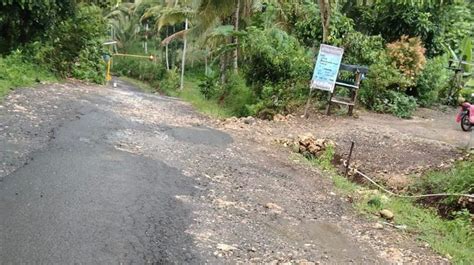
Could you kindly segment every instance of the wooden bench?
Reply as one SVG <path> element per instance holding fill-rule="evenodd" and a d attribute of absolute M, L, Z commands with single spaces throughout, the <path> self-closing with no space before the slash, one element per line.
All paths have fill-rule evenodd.
<path fill-rule="evenodd" d="M 332 104 L 336 104 L 348 106 L 348 115 L 353 116 L 353 110 L 356 104 L 358 92 L 361 82 L 364 77 L 368 72 L 368 67 L 355 65 L 341 64 L 335 86 L 334 91 L 330 95 L 328 104 L 326 112 L 327 116 L 331 114 L 331 108 Z M 349 89 L 349 97 L 342 97 L 336 96 L 337 89 Z"/>

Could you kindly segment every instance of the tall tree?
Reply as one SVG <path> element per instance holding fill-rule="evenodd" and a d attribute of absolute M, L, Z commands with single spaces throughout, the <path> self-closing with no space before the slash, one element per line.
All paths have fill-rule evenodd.
<path fill-rule="evenodd" d="M 238 70 L 238 58 L 239 52 L 238 54 L 239 48 L 238 49 L 239 40 L 238 36 L 235 36 L 235 40 L 234 42 L 236 47 L 234 51 L 234 62 L 233 67 L 234 65 L 234 70 L 237 74 Z M 240 0 L 236 0 L 237 2 L 236 10 L 234 20 L 235 18 L 235 27 L 234 29 L 237 33 L 239 30 L 240 10 Z"/>
<path fill-rule="evenodd" d="M 184 23 L 184 30 L 176 33 L 168 37 L 162 42 L 164 45 L 168 45 L 170 41 L 177 37 L 183 37 L 183 45 L 181 66 L 180 89 L 184 89 L 184 77 L 186 62 L 186 56 L 188 40 L 187 34 L 189 29 L 190 18 L 191 20 L 196 12 L 188 5 L 187 0 L 180 4 L 178 1 L 169 1 L 167 6 L 163 11 L 161 16 L 158 21 L 158 31 L 165 25 L 173 25 L 177 23 Z"/>
<path fill-rule="evenodd" d="M 325 43 L 328 41 L 330 32 L 330 28 L 331 8 L 331 4 L 330 0 L 318 0 L 318 2 L 320 9 L 321 20 L 322 24 L 323 32 L 323 38 L 322 42 Z"/>

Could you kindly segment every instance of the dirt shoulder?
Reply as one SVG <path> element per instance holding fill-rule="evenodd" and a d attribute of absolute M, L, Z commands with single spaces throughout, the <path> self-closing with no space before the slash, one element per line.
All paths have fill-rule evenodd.
<path fill-rule="evenodd" d="M 393 116 L 362 111 L 358 111 L 356 117 L 336 116 L 328 116 L 318 113 L 313 113 L 309 119 L 301 118 L 299 113 L 284 117 L 278 115 L 274 121 L 268 121 L 253 119 L 249 122 L 245 119 L 228 119 L 220 123 L 221 127 L 243 136 L 252 138 L 257 142 L 273 143 L 277 140 L 295 140 L 297 136 L 306 133 L 311 133 L 317 138 L 325 138 L 336 142 L 337 155 L 347 158 L 350 147 L 352 141 L 356 142 L 352 160 L 358 169 L 395 189 L 403 189 L 410 181 L 412 176 L 417 176 L 429 170 L 447 168 L 457 159 L 463 159 L 461 149 L 465 148 L 471 139 L 469 133 L 462 132 L 455 120 L 456 110 L 450 108 L 444 112 L 427 109 L 420 109 L 411 120 L 400 119 Z"/>

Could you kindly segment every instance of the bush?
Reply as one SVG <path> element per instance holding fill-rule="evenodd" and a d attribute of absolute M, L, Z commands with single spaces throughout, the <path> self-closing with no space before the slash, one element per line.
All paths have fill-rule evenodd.
<path fill-rule="evenodd" d="M 142 81 L 147 82 L 153 85 L 161 80 L 164 76 L 166 71 L 163 65 L 159 63 L 152 62 L 146 59 L 142 59 L 122 57 L 117 56 L 113 57 L 113 61 L 112 72 L 117 75 L 122 75 L 126 76 Z"/>
<path fill-rule="evenodd" d="M 220 98 L 221 98 L 227 109 L 229 109 L 234 115 L 239 116 L 247 116 L 251 114 L 248 110 L 248 106 L 254 103 L 254 96 L 250 88 L 247 87 L 245 79 L 241 75 L 233 73 L 229 75 L 227 82 L 222 89 L 223 93 Z"/>
<path fill-rule="evenodd" d="M 165 92 L 172 92 L 178 90 L 180 86 L 180 77 L 177 68 L 173 68 L 165 73 L 163 80 L 161 81 L 159 85 L 159 89 Z"/>
<path fill-rule="evenodd" d="M 390 113 L 402 118 L 409 118 L 416 109 L 417 105 L 416 100 L 414 97 L 406 95 L 404 92 L 411 84 L 410 80 L 391 64 L 386 56 L 381 56 L 379 61 L 370 67 L 367 77 L 362 83 L 359 95 L 359 100 L 368 108 L 375 111 L 385 113 Z"/>
<path fill-rule="evenodd" d="M 386 102 L 384 111 L 392 114 L 400 118 L 410 118 L 417 107 L 417 103 L 415 98 L 411 96 L 407 96 L 406 94 L 398 92 L 392 91 L 387 91 Z"/>
<path fill-rule="evenodd" d="M 432 59 L 428 60 L 426 65 L 422 72 L 417 79 L 414 94 L 418 101 L 421 106 L 428 107 L 437 101 L 439 97 L 439 93 L 449 85 L 449 81 L 453 74 L 450 70 L 446 69 L 447 62 L 441 57 L 437 57 Z"/>
<path fill-rule="evenodd" d="M 474 88 L 465 88 L 461 90 L 460 94 L 461 98 L 465 100 L 466 101 L 470 102 L 474 102 Z"/>
<path fill-rule="evenodd" d="M 72 0 L 36 1 L 32 1 L 18 0 L 14 1 L 2 0 L 0 3 L 0 54 L 7 54 L 13 50 L 20 48 L 24 45 L 42 38 L 48 38 L 51 30 L 55 28 L 59 23 L 74 15 L 76 8 L 76 1 Z"/>
<path fill-rule="evenodd" d="M 253 27 L 248 28 L 248 36 L 243 45 L 246 52 L 246 56 L 244 64 L 246 76 L 249 82 L 253 85 L 261 86 L 262 84 L 269 83 L 273 84 L 288 80 L 292 80 L 296 82 L 304 80 L 307 83 L 311 76 L 312 66 L 311 56 L 298 42 L 295 38 L 289 35 L 285 32 L 277 28 L 273 28 L 265 30 L 261 30 Z M 262 91 L 257 91 L 259 97 Z"/>
<path fill-rule="evenodd" d="M 53 74 L 43 67 L 35 64 L 30 61 L 26 60 L 24 55 L 19 49 L 8 56 L 4 57 L 0 57 L 0 98 L 7 94 L 10 90 L 16 87 L 24 86 L 28 86 L 41 81 L 52 81 L 56 79 Z"/>
<path fill-rule="evenodd" d="M 387 53 L 391 61 L 392 65 L 404 74 L 408 79 L 413 81 L 419 75 L 423 69 L 426 62 L 425 54 L 425 49 L 422 44 L 420 38 L 416 37 L 410 38 L 404 34 L 399 41 L 394 42 L 387 45 Z"/>
<path fill-rule="evenodd" d="M 343 59 L 345 63 L 361 65 L 369 66 L 377 62 L 384 52 L 384 39 L 380 36 L 368 36 L 356 31 L 353 31 L 344 36 L 342 42 L 342 46 L 344 49 L 344 55 Z"/>
<path fill-rule="evenodd" d="M 347 1 L 343 9 L 355 22 L 356 29 L 369 35 L 373 35 L 380 34 L 386 41 L 391 42 L 398 39 L 401 35 L 416 36 L 420 37 L 426 48 L 428 56 L 441 55 L 444 51 L 443 44 L 448 44 L 456 50 L 459 46 L 459 41 L 465 36 L 472 35 L 472 29 L 474 28 L 472 10 L 469 10 L 469 6 L 473 6 L 472 1 L 446 1 L 440 4 L 441 1 L 434 1 L 430 4 L 419 5 L 415 5 L 410 1 L 375 1 L 371 6 L 357 4 L 357 1 Z"/>
<path fill-rule="evenodd" d="M 310 79 L 313 65 L 310 53 L 300 45 L 296 39 L 285 32 L 276 28 L 264 30 L 251 27 L 243 45 L 246 52 L 246 56 L 243 64 L 245 74 L 249 84 L 253 89 L 256 100 L 258 104 L 248 108 L 249 112 L 257 114 L 265 110 L 266 114 L 263 116 L 270 116 L 277 112 L 284 110 L 288 103 L 304 96 L 307 96 L 308 82 Z"/>
<path fill-rule="evenodd" d="M 361 86 L 359 99 L 366 107 L 373 110 L 377 110 L 377 105 L 383 102 L 387 90 L 405 91 L 410 84 L 410 81 L 395 68 L 390 62 L 386 55 L 382 55 L 377 63 L 370 66 L 369 71 Z"/>
<path fill-rule="evenodd" d="M 203 77 L 198 85 L 200 91 L 204 96 L 208 100 L 215 97 L 217 95 L 219 87 L 218 84 L 218 76 L 215 72 L 211 71 L 208 74 Z"/>
<path fill-rule="evenodd" d="M 102 56 L 102 41 L 103 35 L 106 31 L 106 24 L 102 17 L 101 10 L 95 6 L 87 6 L 83 5 L 78 8 L 76 13 L 67 19 L 60 22 L 50 33 L 50 40 L 43 42 L 34 42 L 29 44 L 26 49 L 38 64 L 43 64 L 47 65 L 59 76 L 64 77 L 69 76 L 99 83 L 104 81 L 105 68 Z"/>

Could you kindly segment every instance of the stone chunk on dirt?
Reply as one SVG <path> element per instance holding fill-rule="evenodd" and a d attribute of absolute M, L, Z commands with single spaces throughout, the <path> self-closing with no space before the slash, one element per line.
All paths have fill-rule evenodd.
<path fill-rule="evenodd" d="M 334 147 L 336 145 L 333 141 L 326 139 L 319 138 L 314 137 L 314 135 L 310 133 L 306 133 L 298 136 L 294 144 L 295 146 L 294 150 L 296 150 L 300 153 L 306 156 L 311 156 L 318 157 L 327 150 L 330 146 Z"/>
<path fill-rule="evenodd" d="M 394 218 L 394 214 L 389 210 L 388 209 L 384 209 L 379 212 L 380 216 L 387 220 L 392 220 Z"/>
<path fill-rule="evenodd" d="M 223 252 L 227 252 L 237 250 L 237 248 L 233 246 L 221 243 L 217 244 L 217 249 L 223 251 Z"/>
<path fill-rule="evenodd" d="M 241 119 L 245 124 L 252 125 L 256 123 L 256 119 L 254 117 L 250 116 L 246 117 Z"/>
<path fill-rule="evenodd" d="M 273 212 L 276 213 L 281 213 L 283 210 L 284 209 L 280 206 L 274 203 L 267 203 L 265 206 L 265 208 L 269 209 Z"/>
<path fill-rule="evenodd" d="M 373 226 L 374 229 L 383 229 L 384 228 L 383 224 L 379 223 L 375 223 Z"/>
<path fill-rule="evenodd" d="M 273 117 L 273 121 L 285 121 L 287 120 L 286 117 L 281 114 L 277 114 Z"/>
<path fill-rule="evenodd" d="M 228 201 L 220 199 L 216 199 L 214 202 L 216 203 L 218 208 L 223 208 L 232 207 L 236 205 L 236 202 Z"/>

